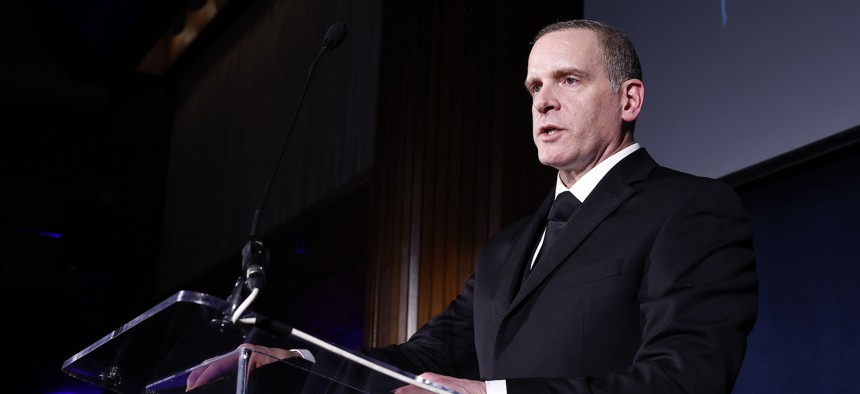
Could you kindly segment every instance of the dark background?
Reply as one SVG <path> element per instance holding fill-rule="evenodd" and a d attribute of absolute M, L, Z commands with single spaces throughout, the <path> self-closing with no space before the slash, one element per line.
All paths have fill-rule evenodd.
<path fill-rule="evenodd" d="M 0 249 L 2 253 L 2 284 L 12 310 L 2 319 L 9 332 L 6 348 L 15 360 L 4 375 L 2 392 L 67 393 L 102 392 L 96 387 L 65 376 L 60 369 L 64 361 L 156 303 L 154 284 L 160 239 L 164 179 L 171 110 L 164 103 L 164 78 L 134 71 L 136 64 L 185 6 L 184 2 L 87 0 L 78 2 L 13 0 L 5 2 L 0 17 L 0 186 Z"/>

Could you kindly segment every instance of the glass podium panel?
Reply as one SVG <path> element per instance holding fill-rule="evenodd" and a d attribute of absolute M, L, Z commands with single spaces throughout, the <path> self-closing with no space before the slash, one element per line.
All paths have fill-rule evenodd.
<path fill-rule="evenodd" d="M 201 293 L 180 291 L 76 354 L 63 363 L 62 369 L 66 374 L 112 392 L 123 394 L 200 393 L 212 394 L 321 393 L 390 393 L 392 389 L 409 384 L 434 393 L 457 393 L 448 388 L 314 337 L 284 324 L 252 313 L 246 314 L 252 324 L 233 324 L 226 313 L 231 307 L 225 300 Z M 276 338 L 277 347 L 247 347 L 239 345 L 256 336 Z M 202 383 L 192 389 L 188 389 L 189 376 L 194 382 L 200 374 Z M 299 354 L 285 349 L 299 349 L 309 358 L 295 357 Z"/>

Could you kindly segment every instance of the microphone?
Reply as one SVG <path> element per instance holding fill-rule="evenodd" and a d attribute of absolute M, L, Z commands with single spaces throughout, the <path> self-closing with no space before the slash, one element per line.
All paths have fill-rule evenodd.
<path fill-rule="evenodd" d="M 348 31 L 346 25 L 340 22 L 336 22 L 328 28 L 323 40 L 320 52 L 313 60 L 309 69 L 307 77 L 297 105 L 294 112 L 287 134 L 276 162 L 271 176 L 265 186 L 263 197 L 253 219 L 251 232 L 252 239 L 256 234 L 258 220 L 269 194 L 270 188 L 276 177 L 278 169 L 293 129 L 299 110 L 303 102 L 307 88 L 316 64 L 323 54 L 334 49 L 341 44 L 346 37 Z"/>
<path fill-rule="evenodd" d="M 339 22 L 337 22 L 330 26 L 325 35 L 323 42 L 322 47 L 324 51 L 329 51 L 334 49 L 343 42 L 348 32 L 346 24 Z"/>
<path fill-rule="evenodd" d="M 278 171 L 291 135 L 314 69 L 317 62 L 323 54 L 336 48 L 345 40 L 348 31 L 345 23 L 336 22 L 328 28 L 324 37 L 320 51 L 311 63 L 308 73 L 284 141 L 270 177 L 265 185 L 262 199 L 254 214 L 252 222 L 249 240 L 242 249 L 242 266 L 243 274 L 239 278 L 228 300 L 231 306 L 230 311 L 233 315 L 234 322 L 243 311 L 239 308 L 241 296 L 243 292 L 243 287 L 255 294 L 265 285 L 265 271 L 269 261 L 269 252 L 266 248 L 261 238 L 257 235 L 258 223 Z"/>
<path fill-rule="evenodd" d="M 308 79 L 306 80 L 305 89 L 306 87 L 316 63 L 323 54 L 334 49 L 341 44 L 346 37 L 348 30 L 345 23 L 340 22 L 335 22 L 327 30 L 322 43 L 320 51 L 316 57 L 312 62 L 308 74 Z M 302 98 L 304 95 L 304 91 L 303 89 Z M 295 121 L 295 116 L 292 120 Z"/>

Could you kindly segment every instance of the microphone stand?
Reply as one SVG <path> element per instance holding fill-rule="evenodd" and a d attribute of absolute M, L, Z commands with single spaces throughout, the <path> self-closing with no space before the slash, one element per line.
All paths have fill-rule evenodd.
<path fill-rule="evenodd" d="M 270 192 L 271 187 L 275 179 L 295 124 L 299 111 L 301 107 L 317 61 L 327 52 L 336 48 L 345 38 L 348 32 L 346 24 L 337 22 L 329 27 L 324 38 L 319 52 L 312 62 L 308 71 L 307 76 L 285 138 L 270 177 L 266 183 L 261 201 L 254 213 L 249 239 L 242 250 L 242 273 L 238 278 L 228 299 L 229 307 L 221 323 L 222 327 L 228 323 L 236 324 L 239 319 L 246 309 L 253 301 L 261 290 L 265 283 L 265 270 L 269 262 L 269 251 L 265 246 L 261 237 L 257 235 L 258 223 Z"/>

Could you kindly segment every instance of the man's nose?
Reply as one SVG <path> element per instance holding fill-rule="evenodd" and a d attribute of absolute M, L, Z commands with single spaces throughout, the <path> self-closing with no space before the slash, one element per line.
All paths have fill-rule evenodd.
<path fill-rule="evenodd" d="M 536 110 L 540 113 L 545 113 L 549 111 L 554 109 L 558 109 L 559 104 L 555 96 L 549 87 L 544 87 L 534 95 L 534 100 L 533 105 Z"/>

